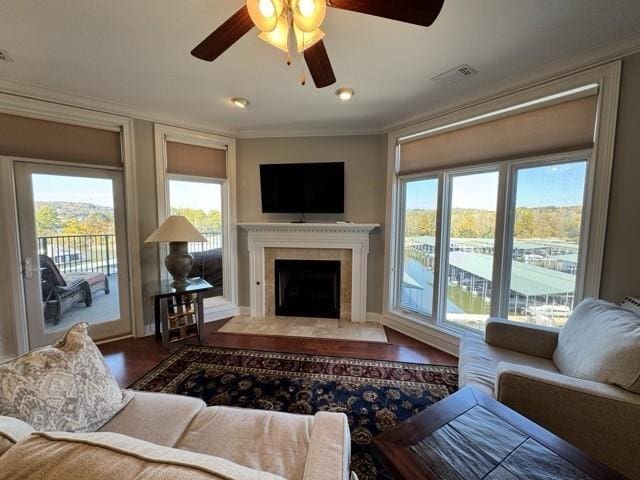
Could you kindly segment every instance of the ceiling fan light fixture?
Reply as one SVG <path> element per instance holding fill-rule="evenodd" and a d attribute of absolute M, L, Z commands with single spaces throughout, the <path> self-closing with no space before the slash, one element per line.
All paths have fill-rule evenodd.
<path fill-rule="evenodd" d="M 294 24 L 302 31 L 308 33 L 314 32 L 316 30 L 321 26 L 325 18 L 327 9 L 326 0 L 291 0 L 291 6 L 293 13 Z"/>
<path fill-rule="evenodd" d="M 307 33 L 300 30 L 294 23 L 294 32 L 296 40 L 297 49 L 298 53 L 301 53 L 307 49 L 311 47 L 320 41 L 324 39 L 325 33 L 321 29 L 317 29 L 311 33 Z"/>
<path fill-rule="evenodd" d="M 289 49 L 289 24 L 287 20 L 284 16 L 278 17 L 278 19 L 276 28 L 269 32 L 263 32 L 258 35 L 260 39 L 281 50 L 288 53 Z"/>
<path fill-rule="evenodd" d="M 351 99 L 355 93 L 353 89 L 344 87 L 338 89 L 335 93 L 341 101 L 347 101 Z"/>
<path fill-rule="evenodd" d="M 238 97 L 235 97 L 231 99 L 231 103 L 237 107 L 243 109 L 247 108 L 248 107 L 250 102 L 247 99 Z"/>
<path fill-rule="evenodd" d="M 282 14 L 284 6 L 283 4 L 283 0 L 247 0 L 247 8 L 251 19 L 257 28 L 263 32 L 272 32 L 277 26 L 278 20 Z"/>

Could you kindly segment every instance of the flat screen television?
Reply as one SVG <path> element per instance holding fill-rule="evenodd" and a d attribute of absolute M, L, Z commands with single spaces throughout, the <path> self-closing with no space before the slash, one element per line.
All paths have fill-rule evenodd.
<path fill-rule="evenodd" d="M 340 162 L 327 163 L 283 164 L 266 164 L 260 165 L 260 172 L 262 208 L 263 213 L 344 213 L 344 163 Z"/>

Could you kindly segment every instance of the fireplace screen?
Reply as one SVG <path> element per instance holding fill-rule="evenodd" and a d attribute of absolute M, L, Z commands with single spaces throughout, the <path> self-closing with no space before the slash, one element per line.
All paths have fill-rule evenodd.
<path fill-rule="evenodd" d="M 275 291 L 276 315 L 283 316 L 317 317 L 326 318 L 340 318 L 340 261 L 304 260 L 275 260 Z"/>

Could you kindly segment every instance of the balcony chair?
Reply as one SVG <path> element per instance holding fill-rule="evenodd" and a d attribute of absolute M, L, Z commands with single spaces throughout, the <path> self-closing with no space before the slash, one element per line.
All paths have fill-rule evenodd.
<path fill-rule="evenodd" d="M 45 255 L 39 255 L 39 264 L 41 269 L 42 291 L 42 299 L 44 307 L 44 311 L 45 321 L 53 318 L 53 324 L 57 325 L 65 312 L 78 303 L 85 303 L 86 307 L 90 307 L 92 303 L 92 295 L 90 283 L 82 278 L 78 278 L 71 282 L 67 282 L 60 272 L 54 261 L 49 257 Z"/>

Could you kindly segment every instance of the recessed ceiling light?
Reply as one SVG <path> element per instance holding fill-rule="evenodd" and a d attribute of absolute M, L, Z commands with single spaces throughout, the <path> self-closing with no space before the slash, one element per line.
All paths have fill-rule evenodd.
<path fill-rule="evenodd" d="M 243 109 L 247 108 L 249 104 L 248 100 L 244 98 L 232 98 L 231 101 L 236 107 Z"/>
<path fill-rule="evenodd" d="M 345 101 L 349 100 L 353 97 L 354 93 L 355 93 L 353 89 L 342 87 L 344 88 L 339 88 L 335 93 L 338 97 L 340 100 Z"/>

